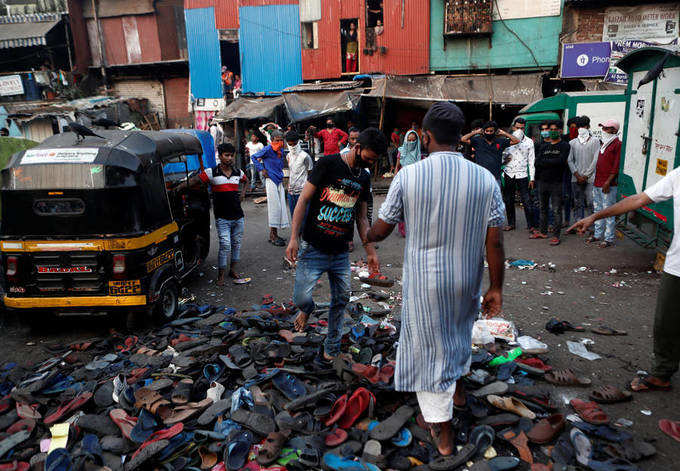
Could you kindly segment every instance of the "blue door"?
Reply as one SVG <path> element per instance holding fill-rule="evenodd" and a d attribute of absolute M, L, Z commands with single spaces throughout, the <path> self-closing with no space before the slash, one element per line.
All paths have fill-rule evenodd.
<path fill-rule="evenodd" d="M 195 99 L 204 98 L 223 98 L 221 75 L 221 57 L 219 37 L 215 24 L 214 7 L 208 8 L 186 9 L 185 14 L 186 31 L 189 60 L 191 93 Z"/>
<path fill-rule="evenodd" d="M 243 88 L 244 93 L 280 94 L 282 89 L 302 83 L 301 46 L 299 8 L 298 4 L 288 5 L 248 6 L 239 8 L 239 42 Z"/>

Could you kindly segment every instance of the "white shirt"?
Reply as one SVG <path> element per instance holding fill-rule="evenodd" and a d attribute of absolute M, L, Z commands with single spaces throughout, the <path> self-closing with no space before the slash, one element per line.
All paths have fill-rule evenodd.
<path fill-rule="evenodd" d="M 252 156 L 264 148 L 264 145 L 260 142 L 254 143 L 251 141 L 246 143 L 246 147 L 249 151 L 249 155 Z"/>
<path fill-rule="evenodd" d="M 300 150 L 299 143 L 297 147 L 298 152 L 289 152 L 287 156 L 290 174 L 289 175 L 289 188 L 288 190 L 290 194 L 296 195 L 301 193 L 305 183 L 307 180 L 308 172 L 313 168 L 313 162 L 308 153 L 301 149 Z"/>
<path fill-rule="evenodd" d="M 510 178 L 521 179 L 527 177 L 527 167 L 528 169 L 530 182 L 534 180 L 535 170 L 534 164 L 535 160 L 534 144 L 531 138 L 525 136 L 517 145 L 509 146 L 503 153 L 504 157 L 509 154 L 512 158 L 506 165 L 504 171 Z"/>
<path fill-rule="evenodd" d="M 669 249 L 667 252 L 664 267 L 664 271 L 672 275 L 680 277 L 680 166 L 671 172 L 662 179 L 644 191 L 645 194 L 656 203 L 665 201 L 673 197 L 674 203 L 674 235 Z"/>

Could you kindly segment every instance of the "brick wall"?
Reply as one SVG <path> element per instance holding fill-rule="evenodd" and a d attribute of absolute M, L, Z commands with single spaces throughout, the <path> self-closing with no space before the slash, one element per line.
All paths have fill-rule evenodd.
<path fill-rule="evenodd" d="M 188 109 L 188 97 L 189 79 L 185 77 L 167 79 L 163 81 L 165 101 L 165 105 L 167 120 L 167 128 L 174 128 L 183 127 L 187 128 L 191 126 L 193 122 L 192 117 Z"/>
<path fill-rule="evenodd" d="M 604 18 L 605 6 L 597 8 L 583 8 L 565 7 L 564 16 L 564 24 L 562 42 L 597 42 L 602 41 L 602 36 L 604 24 Z"/>

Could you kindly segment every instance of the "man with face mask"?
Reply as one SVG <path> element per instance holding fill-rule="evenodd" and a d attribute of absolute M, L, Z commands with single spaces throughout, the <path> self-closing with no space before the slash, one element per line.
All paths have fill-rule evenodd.
<path fill-rule="evenodd" d="M 314 136 L 322 140 L 324 145 L 324 155 L 332 155 L 340 153 L 340 146 L 346 142 L 348 138 L 348 134 L 341 130 L 335 127 L 333 119 L 329 118 L 326 122 L 326 129 L 322 129 L 321 131 L 315 132 Z"/>
<path fill-rule="evenodd" d="M 265 179 L 265 186 L 267 198 L 268 218 L 270 229 L 269 242 L 277 246 L 285 247 L 285 240 L 278 236 L 278 230 L 289 227 L 290 221 L 283 180 L 283 151 L 284 139 L 281 130 L 270 131 L 271 143 L 251 156 L 252 163 Z"/>
<path fill-rule="evenodd" d="M 370 273 L 379 273 L 379 261 L 374 247 L 368 240 L 367 202 L 369 195 L 369 177 L 364 170 L 374 164 L 387 150 L 387 139 L 377 128 L 368 128 L 360 133 L 357 144 L 346 154 L 325 156 L 317 162 L 304 186 L 294 213 L 291 238 L 286 251 L 286 258 L 294 263 L 299 259 L 296 272 L 293 300 L 300 311 L 295 321 L 295 327 L 299 332 L 306 329 L 308 319 L 316 309 L 312 294 L 317 282 L 324 273 L 328 273 L 330 283 L 331 301 L 328 316 L 328 333 L 324 345 L 324 353 L 316 359 L 320 366 L 328 367 L 328 361 L 339 356 L 345 308 L 349 300 L 350 281 L 349 242 L 353 240 L 355 220 L 367 257 Z M 299 235 L 302 231 L 303 242 L 299 243 Z"/>
<path fill-rule="evenodd" d="M 599 212 L 616 203 L 617 195 L 617 178 L 619 170 L 621 147 L 621 142 L 618 137 L 620 125 L 616 119 L 610 119 L 598 125 L 602 128 L 602 144 L 598 152 L 594 181 L 593 198 L 594 211 Z M 604 248 L 613 246 L 615 238 L 615 228 L 616 222 L 615 217 L 609 217 L 604 219 L 600 219 L 595 222 L 595 230 L 593 236 L 587 239 L 588 243 L 600 242 L 599 247 Z"/>
<path fill-rule="evenodd" d="M 541 136 L 547 135 L 537 149 L 535 161 L 536 175 L 541 212 L 540 221 L 540 230 L 533 233 L 529 238 L 536 239 L 547 239 L 549 211 L 553 214 L 553 237 L 549 244 L 555 246 L 561 243 L 560 236 L 562 225 L 563 191 L 563 179 L 568 167 L 567 161 L 571 149 L 568 143 L 562 140 L 562 129 L 563 123 L 559 121 L 553 121 L 547 124 L 548 129 L 544 130 L 542 125 Z"/>
<path fill-rule="evenodd" d="M 423 121 L 422 144 L 429 157 L 416 164 L 405 167 L 394 177 L 385 201 L 379 212 L 379 218 L 369 231 L 368 239 L 375 242 L 385 239 L 399 222 L 404 221 L 407 227 L 403 267 L 403 282 L 402 325 L 396 359 L 395 390 L 415 392 L 424 419 L 430 426 L 439 454 L 447 456 L 455 452 L 452 421 L 454 405 L 464 407 L 466 400 L 461 378 L 468 373 L 471 363 L 471 342 L 472 328 L 479 312 L 485 249 L 489 267 L 490 288 L 484 296 L 482 306 L 486 316 L 496 315 L 501 311 L 504 265 L 502 230 L 505 210 L 500 188 L 491 174 L 455 151 L 465 119 L 459 107 L 449 102 L 438 102 L 429 109 Z M 452 463 L 449 469 L 458 468 Z"/>
<path fill-rule="evenodd" d="M 288 151 L 287 157 L 289 170 L 288 200 L 291 218 L 293 214 L 301 192 L 307 179 L 308 173 L 313 167 L 313 162 L 308 153 L 302 150 L 298 133 L 294 130 L 286 132 L 285 139 L 287 143 Z"/>
<path fill-rule="evenodd" d="M 533 141 L 523 133 L 527 122 L 522 118 L 517 118 L 513 123 L 513 136 L 520 140 L 518 144 L 508 147 L 504 153 L 504 160 L 506 164 L 504 170 L 505 176 L 504 181 L 503 194 L 507 215 L 507 224 L 504 228 L 505 231 L 514 230 L 516 225 L 515 220 L 515 192 L 519 190 L 529 231 L 536 230 L 539 221 L 534 220 L 534 214 L 529 193 L 529 186 L 533 187 L 535 170 L 534 163 L 535 158 Z"/>
<path fill-rule="evenodd" d="M 590 119 L 586 116 L 581 116 L 575 121 L 578 128 L 576 137 L 569 142 L 571 149 L 568 159 L 568 164 L 572 175 L 571 182 L 574 198 L 574 213 L 575 217 L 581 219 L 593 213 L 592 198 L 593 185 L 595 174 L 595 168 L 600 146 L 599 140 L 590 133 Z"/>
<path fill-rule="evenodd" d="M 475 151 L 475 162 L 490 171 L 500 186 L 501 176 L 502 156 L 505 149 L 511 145 L 517 145 L 520 141 L 516 137 L 498 128 L 498 126 L 495 121 L 489 121 L 479 128 L 461 137 L 461 142 L 465 144 L 471 144 Z"/>

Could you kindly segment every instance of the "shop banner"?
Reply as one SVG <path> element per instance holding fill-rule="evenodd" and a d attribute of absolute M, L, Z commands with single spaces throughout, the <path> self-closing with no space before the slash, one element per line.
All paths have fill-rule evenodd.
<path fill-rule="evenodd" d="M 9 75 L 7 76 L 0 76 L 0 96 L 4 96 L 17 95 L 24 94 L 24 89 L 22 81 L 20 75 Z"/>
<path fill-rule="evenodd" d="M 680 15 L 680 7 L 678 3 L 657 4 L 627 7 L 610 7 L 605 10 L 603 33 L 602 41 L 624 40 L 628 39 L 649 40 L 659 43 L 666 44 L 678 37 L 678 22 Z"/>
<path fill-rule="evenodd" d="M 563 45 L 561 68 L 561 78 L 567 78 L 604 77 L 609 68 L 610 58 L 610 42 L 597 42 L 595 43 L 568 43 Z"/>
<path fill-rule="evenodd" d="M 632 51 L 639 48 L 652 46 L 668 48 L 670 50 L 677 50 L 677 45 L 678 43 L 677 38 L 670 44 L 661 46 L 661 45 L 651 42 L 640 40 L 628 40 L 612 41 L 609 66 L 604 79 L 605 82 L 614 83 L 623 85 L 627 85 L 627 74 L 623 71 L 615 66 L 618 61 L 627 54 Z"/>

